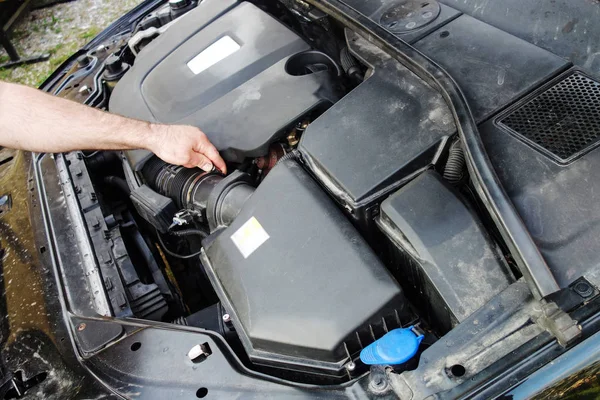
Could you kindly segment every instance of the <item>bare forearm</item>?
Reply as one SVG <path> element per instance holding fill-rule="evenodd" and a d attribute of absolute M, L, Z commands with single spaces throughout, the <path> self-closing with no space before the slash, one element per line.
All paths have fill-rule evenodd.
<path fill-rule="evenodd" d="M 5 147 L 40 152 L 64 152 L 76 150 L 111 150 L 148 149 L 166 162 L 189 167 L 199 167 L 209 172 L 214 166 L 226 173 L 226 164 L 215 147 L 201 130 L 193 126 L 155 124 L 131 119 L 108 113 L 67 100 L 51 96 L 37 90 L 0 81 L 0 145 Z"/>
<path fill-rule="evenodd" d="M 0 82 L 0 145 L 6 147 L 41 152 L 62 152 L 74 150 L 118 149 L 149 148 L 152 137 L 152 128 L 149 123 L 130 119 L 108 113 L 70 101 L 50 96 L 40 91 L 22 86 Z"/>

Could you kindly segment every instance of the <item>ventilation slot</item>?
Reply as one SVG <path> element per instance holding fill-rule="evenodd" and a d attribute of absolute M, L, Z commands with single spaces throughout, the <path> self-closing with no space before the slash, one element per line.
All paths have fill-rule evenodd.
<path fill-rule="evenodd" d="M 590 150 L 597 144 L 600 138 L 600 83 L 588 77 L 577 71 L 569 75 L 550 87 L 537 94 L 525 103 L 498 120 L 498 124 L 521 136 L 528 142 L 539 148 L 545 153 L 561 162 L 568 162 Z"/>

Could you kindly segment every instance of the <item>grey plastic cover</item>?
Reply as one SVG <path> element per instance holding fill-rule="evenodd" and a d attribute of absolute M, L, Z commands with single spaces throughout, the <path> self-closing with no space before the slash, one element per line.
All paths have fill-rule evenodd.
<path fill-rule="evenodd" d="M 206 254 L 204 262 L 219 296 L 227 309 L 232 315 L 234 323 L 251 358 L 256 362 L 277 358 L 294 358 L 293 365 L 319 362 L 339 365 L 348 359 L 343 342 L 350 338 L 355 340 L 357 331 L 389 314 L 401 313 L 407 307 L 400 287 L 353 226 L 310 176 L 293 160 L 285 160 L 276 166 L 248 201 L 234 222 L 211 243 L 204 243 Z"/>
<path fill-rule="evenodd" d="M 353 209 L 370 202 L 397 187 L 409 177 L 426 168 L 432 164 L 449 136 L 456 132 L 452 116 L 441 95 L 399 63 L 358 35 L 350 33 L 347 39 L 350 50 L 374 68 L 372 75 L 308 126 L 301 139 L 299 149 L 308 165 L 340 203 Z"/>
<path fill-rule="evenodd" d="M 109 110 L 122 115 L 152 122 L 187 124 L 199 127 L 204 131 L 226 159 L 241 162 L 245 156 L 262 156 L 276 135 L 314 108 L 331 101 L 327 96 L 330 78 L 327 70 L 295 77 L 286 72 L 286 62 L 290 56 L 309 49 L 307 43 L 278 21 L 250 3 L 227 0 L 206 0 L 195 9 L 174 22 L 168 30 L 150 43 L 140 52 L 133 67 L 117 84 L 111 95 Z M 130 152 L 130 160 L 137 170 L 148 156 L 147 152 Z"/>
<path fill-rule="evenodd" d="M 505 264 L 501 253 L 474 212 L 464 203 L 456 192 L 435 172 L 427 171 L 394 193 L 381 203 L 381 216 L 377 224 L 406 257 L 397 267 L 398 274 L 410 285 L 426 300 L 418 305 L 445 332 L 465 319 L 513 282 L 512 274 Z"/>

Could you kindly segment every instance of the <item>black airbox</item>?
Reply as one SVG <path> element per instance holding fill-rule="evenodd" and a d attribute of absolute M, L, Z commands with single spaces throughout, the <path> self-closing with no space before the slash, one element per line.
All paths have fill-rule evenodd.
<path fill-rule="evenodd" d="M 382 325 L 392 328 L 397 326 L 407 304 L 400 287 L 353 226 L 310 176 L 293 160 L 285 160 L 276 166 L 248 201 L 234 222 L 211 243 L 205 243 L 203 260 L 218 294 L 227 310 L 232 316 L 233 322 L 252 361 L 262 364 L 276 365 L 331 375 L 344 374 L 343 365 L 349 361 L 346 348 L 352 353 L 358 352 L 357 337 L 362 337 L 362 345 L 369 344 L 370 330 L 383 334 Z"/>

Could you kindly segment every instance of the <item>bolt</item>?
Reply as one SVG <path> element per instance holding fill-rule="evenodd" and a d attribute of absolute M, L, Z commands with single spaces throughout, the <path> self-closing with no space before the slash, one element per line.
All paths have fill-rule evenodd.
<path fill-rule="evenodd" d="M 225 323 L 229 323 L 231 320 L 231 318 L 229 314 L 227 313 L 223 315 L 222 318 Z"/>
<path fill-rule="evenodd" d="M 574 285 L 573 290 L 582 297 L 586 298 L 591 296 L 594 292 L 594 291 L 592 287 L 588 282 L 584 281 L 580 281 Z"/>
<path fill-rule="evenodd" d="M 78 91 L 78 93 L 84 93 L 89 94 L 92 90 L 86 85 L 82 86 Z"/>
<path fill-rule="evenodd" d="M 79 324 L 77 328 L 78 331 L 82 331 L 86 329 L 86 324 L 82 322 L 82 323 Z"/>
<path fill-rule="evenodd" d="M 77 63 L 79 68 L 84 68 L 88 66 L 91 62 L 91 60 L 89 56 L 85 55 L 82 55 L 77 58 Z"/>
<path fill-rule="evenodd" d="M 373 391 L 378 392 L 382 392 L 386 390 L 387 388 L 387 381 L 383 375 L 379 373 L 376 374 L 372 374 L 372 378 L 370 384 L 371 387 Z"/>
<path fill-rule="evenodd" d="M 356 369 L 356 365 L 353 361 L 349 362 L 346 366 L 346 368 L 348 372 L 352 372 Z"/>

